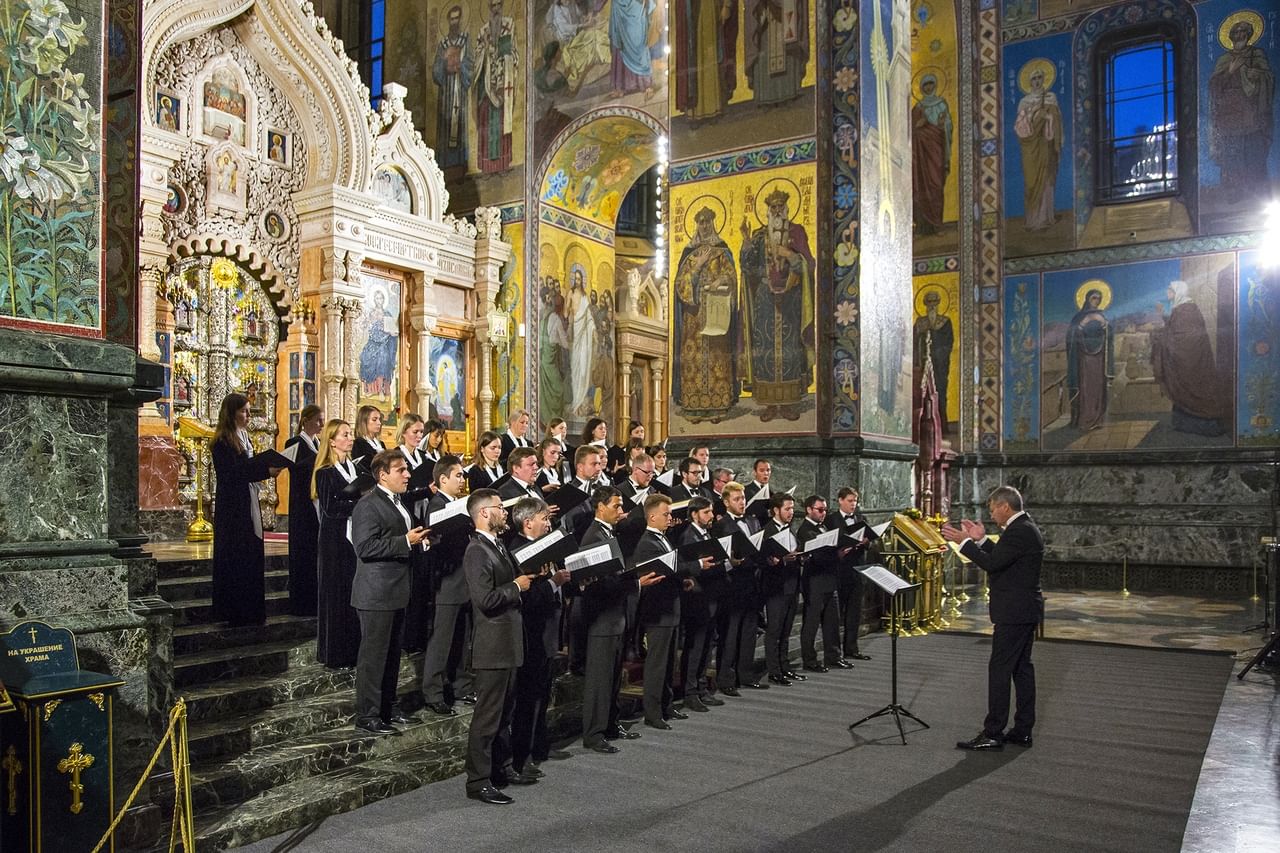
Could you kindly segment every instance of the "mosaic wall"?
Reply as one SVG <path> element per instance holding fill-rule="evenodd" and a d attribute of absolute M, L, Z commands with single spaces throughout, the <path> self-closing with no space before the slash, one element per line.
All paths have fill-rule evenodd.
<path fill-rule="evenodd" d="M 729 169 L 716 160 L 677 164 L 672 169 L 670 191 L 672 392 L 670 422 L 672 434 L 813 432 L 817 425 L 815 404 L 816 252 L 817 218 L 814 191 L 813 145 L 811 140 L 779 150 L 744 153 Z M 792 162 L 789 166 L 760 165 L 780 160 Z"/>
<path fill-rule="evenodd" d="M 102 303 L 101 239 L 103 108 L 102 53 L 105 3 L 71 0 L 70 4 L 26 0 L 11 4 L 0 22 L 0 40 L 6 47 L 5 75 L 0 94 L 0 267 L 0 324 L 25 326 L 81 334 L 100 335 Z"/>

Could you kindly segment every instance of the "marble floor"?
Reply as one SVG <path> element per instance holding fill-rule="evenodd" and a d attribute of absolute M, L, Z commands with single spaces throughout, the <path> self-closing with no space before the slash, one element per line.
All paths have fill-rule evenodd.
<path fill-rule="evenodd" d="M 1269 671 L 1255 668 L 1242 679 L 1230 676 L 1202 767 L 1183 840 L 1182 853 L 1260 853 L 1280 850 L 1280 727 L 1280 666 Z M 1265 615 L 1262 601 L 1167 595 L 1126 595 L 1111 591 L 1046 591 L 1045 638 L 1101 642 L 1230 653 L 1236 657 L 1235 674 L 1239 674 L 1266 641 L 1259 626 Z M 948 618 L 951 631 L 990 633 L 991 627 L 979 588 L 967 587 L 970 600 Z"/>

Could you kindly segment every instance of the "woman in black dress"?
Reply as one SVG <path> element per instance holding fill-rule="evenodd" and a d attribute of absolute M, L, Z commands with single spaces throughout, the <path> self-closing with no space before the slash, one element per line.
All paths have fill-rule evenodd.
<path fill-rule="evenodd" d="M 422 417 L 413 412 L 402 416 L 397 433 L 397 448 L 406 461 L 411 476 L 409 488 L 401 497 L 402 503 L 417 523 L 427 524 L 427 506 L 432 494 L 429 484 L 435 461 L 429 459 L 422 450 L 426 425 Z M 410 597 L 405 610 L 402 632 L 402 649 L 410 654 L 425 650 L 434 602 L 426 551 L 414 549 L 409 560 L 411 576 Z"/>
<path fill-rule="evenodd" d="M 264 461 L 255 458 L 248 431 L 249 401 L 243 394 L 231 393 L 222 402 L 211 446 L 211 453 L 215 479 L 212 605 L 215 617 L 234 626 L 265 624 L 264 545 L 258 483 L 282 470 L 267 467 Z"/>
<path fill-rule="evenodd" d="M 540 468 L 534 485 L 544 494 L 548 495 L 560 488 L 565 481 L 563 477 L 560 464 L 562 457 L 562 447 L 555 439 L 548 438 L 536 447 Z"/>
<path fill-rule="evenodd" d="M 320 406 L 312 404 L 302 408 L 299 419 L 299 433 L 284 444 L 286 449 L 298 445 L 295 461 L 289 468 L 288 550 L 290 613 L 299 616 L 315 616 L 317 603 L 317 543 L 319 531 L 318 512 L 311 495 L 311 485 L 315 463 L 319 448 L 317 437 L 325 424 Z"/>
<path fill-rule="evenodd" d="M 344 421 L 334 419 L 328 422 L 323 430 L 311 489 L 320 511 L 318 571 L 319 575 L 317 649 L 317 661 L 331 668 L 351 668 L 356 662 L 361 634 L 358 613 L 350 604 L 352 584 L 356 569 L 356 556 L 349 535 L 350 516 L 360 496 L 345 490 L 364 470 L 351 459 L 353 429 Z"/>
<path fill-rule="evenodd" d="M 444 424 L 436 419 L 431 419 L 425 422 L 425 436 L 420 450 L 425 458 L 433 465 L 440 460 L 441 456 L 448 453 L 447 444 L 447 434 Z"/>
<path fill-rule="evenodd" d="M 639 421 L 631 420 L 628 426 L 628 436 L 625 444 L 616 445 L 608 448 L 607 462 L 610 476 L 614 483 L 619 483 L 626 479 L 629 473 L 629 468 L 632 448 L 644 448 L 645 428 Z"/>
<path fill-rule="evenodd" d="M 354 444 L 351 452 L 352 458 L 368 467 L 374 455 L 386 449 L 380 437 L 383 415 L 380 409 L 371 405 L 364 405 L 358 411 L 356 433 Z"/>
<path fill-rule="evenodd" d="M 478 454 L 474 462 L 466 470 L 469 491 L 473 492 L 481 488 L 490 488 L 506 473 L 499 461 L 502 449 L 501 436 L 491 431 L 486 431 L 480 437 L 478 445 Z"/>
<path fill-rule="evenodd" d="M 559 468 L 561 480 L 567 482 L 573 478 L 573 458 L 576 447 L 568 444 L 567 440 L 568 426 L 565 420 L 559 417 L 551 419 L 547 426 L 546 439 L 554 441 L 559 444 L 561 451 L 561 456 Z"/>

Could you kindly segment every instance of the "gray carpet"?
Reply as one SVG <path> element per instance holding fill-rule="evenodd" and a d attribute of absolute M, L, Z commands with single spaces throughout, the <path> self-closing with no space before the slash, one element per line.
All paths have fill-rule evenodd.
<path fill-rule="evenodd" d="M 247 851 L 378 851 L 742 851 L 746 850 L 845 851 L 1178 851 L 1202 760 L 1232 663 L 1228 656 L 1062 642 L 1040 642 L 1035 649 L 1040 716 L 1033 749 L 974 754 L 954 750 L 954 742 L 977 733 L 984 713 L 988 638 L 944 633 L 900 642 L 900 701 L 933 727 L 909 732 L 903 747 L 890 717 L 863 725 L 850 734 L 846 725 L 889 701 L 889 640 L 878 636 L 863 645 L 875 659 L 789 688 L 755 692 L 661 732 L 642 727 L 643 739 L 622 744 L 623 754 L 602 757 L 573 746 L 573 759 L 543 765 L 548 777 L 535 786 L 507 789 L 518 801 L 502 808 L 465 800 L 461 776 L 330 819 L 308 831 L 258 842 Z"/>

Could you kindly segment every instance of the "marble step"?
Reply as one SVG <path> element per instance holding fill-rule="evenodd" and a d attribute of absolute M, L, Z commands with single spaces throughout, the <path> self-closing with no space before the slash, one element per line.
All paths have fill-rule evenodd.
<path fill-rule="evenodd" d="M 158 579 L 158 593 L 169 602 L 211 597 L 213 580 L 211 574 L 203 574 Z M 267 570 L 264 574 L 265 587 L 268 592 L 287 591 L 289 574 L 287 568 Z"/>
<path fill-rule="evenodd" d="M 317 618 L 308 616 L 281 615 L 269 617 L 264 626 L 251 626 L 229 627 L 222 623 L 183 625 L 174 629 L 174 654 L 176 658 L 204 651 L 249 645 L 258 642 L 276 642 L 291 639 L 314 639 L 317 632 Z"/>
<path fill-rule="evenodd" d="M 305 666 L 315 660 L 315 641 L 310 639 L 289 639 L 276 642 L 207 650 L 177 658 L 174 662 L 174 685 L 177 690 L 202 684 L 253 675 L 282 675 L 292 667 Z"/>
<path fill-rule="evenodd" d="M 161 580 L 172 579 L 182 577 L 205 576 L 212 575 L 212 559 L 207 557 L 202 559 L 164 560 L 157 560 L 157 577 Z M 287 554 L 268 554 L 265 558 L 265 570 L 269 572 L 280 570 L 288 571 L 288 559 Z"/>
<path fill-rule="evenodd" d="M 227 763 L 222 769 L 239 771 L 238 778 L 217 779 L 218 770 L 203 775 L 198 768 L 193 771 L 194 785 L 208 784 L 209 790 L 195 797 L 206 802 L 210 793 L 231 794 L 236 784 L 255 786 L 259 792 L 238 802 L 224 799 L 221 808 L 202 808 L 197 801 L 197 849 L 221 849 L 239 846 L 438 781 L 452 777 L 462 770 L 470 715 L 467 709 L 454 718 L 436 718 L 402 729 L 401 735 L 371 738 L 347 725 L 315 736 L 286 742 Z M 580 728 L 580 717 L 561 714 L 562 706 L 549 709 L 548 724 L 553 740 L 574 736 Z M 580 703 L 578 691 L 569 690 Z M 309 773 L 290 778 L 288 774 Z"/>
<path fill-rule="evenodd" d="M 310 734 L 338 725 L 354 722 L 355 694 L 353 688 L 322 694 L 282 705 L 231 716 L 195 722 L 189 726 L 189 747 L 194 764 L 204 766 L 291 738 Z"/>
<path fill-rule="evenodd" d="M 330 669 L 310 659 L 305 663 L 296 664 L 283 674 L 257 674 L 194 685 L 186 690 L 175 691 L 187 700 L 189 719 L 193 722 L 232 716 L 255 710 L 264 709 L 320 695 L 354 688 L 354 669 L 340 670 Z M 406 656 L 402 661 L 398 682 L 402 693 L 416 687 L 416 658 Z"/>
<path fill-rule="evenodd" d="M 444 740 L 456 740 L 460 749 L 466 737 L 470 722 L 470 709 L 460 709 L 458 716 L 447 718 L 424 715 L 424 722 L 401 727 L 400 734 L 388 737 L 376 736 L 354 729 L 354 696 L 352 692 L 346 703 L 351 712 L 333 720 L 325 728 L 291 737 L 203 767 L 200 762 L 193 765 L 193 802 L 198 816 L 206 815 L 220 807 L 246 801 L 270 789 L 315 775 L 328 773 L 392 754 L 421 749 Z"/>
<path fill-rule="evenodd" d="M 213 611 L 211 597 L 169 601 L 175 611 L 175 626 L 218 622 Z M 289 596 L 287 591 L 268 591 L 265 596 L 265 613 L 267 617 L 289 614 Z"/>

